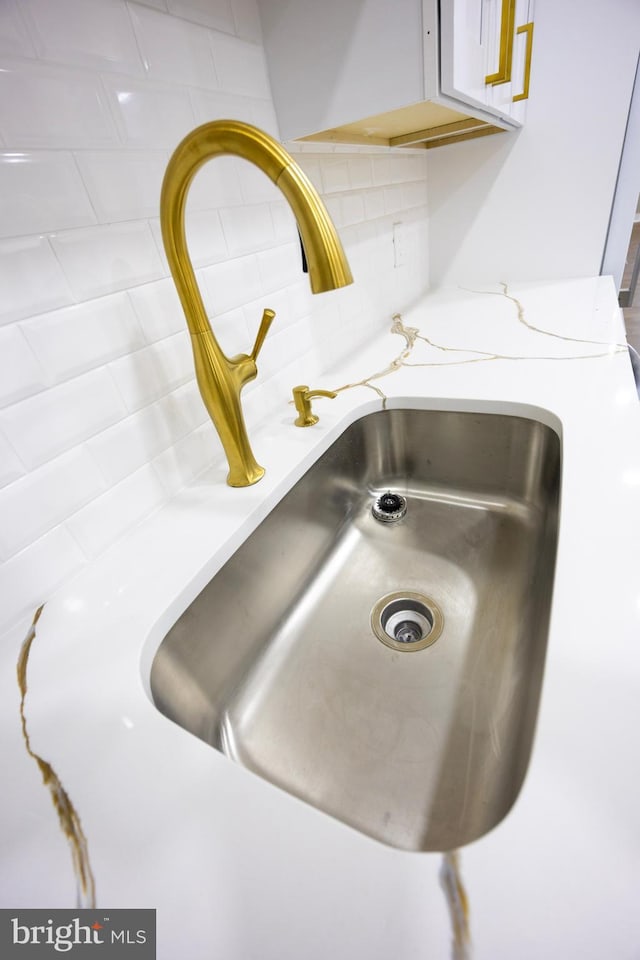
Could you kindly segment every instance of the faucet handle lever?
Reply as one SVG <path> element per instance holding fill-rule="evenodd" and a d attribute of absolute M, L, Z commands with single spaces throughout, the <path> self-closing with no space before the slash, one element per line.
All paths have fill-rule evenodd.
<path fill-rule="evenodd" d="M 255 362 L 270 328 L 272 322 L 275 317 L 275 311 L 268 308 L 264 309 L 264 310 L 253 348 L 250 355 L 251 359 Z"/>
<path fill-rule="evenodd" d="M 307 385 L 300 385 L 293 388 L 293 399 L 298 415 L 294 422 L 296 426 L 303 427 L 310 426 L 318 422 L 318 416 L 313 413 L 311 407 L 311 399 L 315 397 L 326 397 L 332 399 L 337 396 L 336 392 L 323 390 L 310 390 Z"/>

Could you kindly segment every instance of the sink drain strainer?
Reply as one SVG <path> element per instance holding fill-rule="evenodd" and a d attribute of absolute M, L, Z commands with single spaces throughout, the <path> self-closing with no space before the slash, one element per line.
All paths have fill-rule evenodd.
<path fill-rule="evenodd" d="M 444 623 L 443 615 L 436 603 L 429 598 L 412 591 L 398 591 L 381 598 L 375 605 L 371 613 L 371 625 L 375 634 L 384 644 L 393 649 L 405 652 L 421 650 L 433 644 L 441 634 Z"/>
<path fill-rule="evenodd" d="M 407 511 L 407 502 L 405 497 L 399 494 L 388 491 L 378 497 L 374 502 L 371 509 L 373 515 L 376 520 L 386 523 L 391 523 L 403 518 Z"/>

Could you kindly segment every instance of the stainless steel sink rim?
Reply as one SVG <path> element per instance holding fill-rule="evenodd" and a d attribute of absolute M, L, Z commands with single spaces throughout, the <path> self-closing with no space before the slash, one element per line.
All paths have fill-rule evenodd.
<path fill-rule="evenodd" d="M 415 591 L 399 590 L 383 596 L 372 608 L 370 620 L 372 629 L 377 638 L 389 648 L 402 652 L 417 652 L 433 645 L 441 635 L 444 627 L 444 617 L 440 608 L 433 599 Z M 413 624 L 419 629 L 420 635 L 416 640 L 398 638 L 398 631 L 406 621 Z"/>

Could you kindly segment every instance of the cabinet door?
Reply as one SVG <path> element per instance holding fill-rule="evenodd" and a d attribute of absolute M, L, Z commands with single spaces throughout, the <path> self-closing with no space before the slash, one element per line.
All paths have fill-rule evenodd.
<path fill-rule="evenodd" d="M 533 0 L 485 0 L 490 26 L 489 32 L 491 49 L 489 55 L 489 72 L 487 76 L 488 105 L 519 122 L 523 122 L 528 94 L 533 35 Z"/>
<path fill-rule="evenodd" d="M 440 86 L 443 94 L 472 105 L 483 107 L 492 106 L 492 98 L 485 81 L 488 70 L 488 63 L 493 52 L 487 8 L 501 0 L 440 0 L 440 49 L 441 63 Z"/>
<path fill-rule="evenodd" d="M 526 103 L 529 96 L 529 91 L 533 45 L 534 21 L 534 0 L 518 0 L 516 13 L 512 78 L 512 95 L 511 116 L 519 122 L 523 122 L 526 110 Z"/>
<path fill-rule="evenodd" d="M 476 107 L 482 107 L 497 115 L 521 122 L 524 116 L 525 86 L 531 52 L 533 0 L 441 0 L 441 92 Z"/>

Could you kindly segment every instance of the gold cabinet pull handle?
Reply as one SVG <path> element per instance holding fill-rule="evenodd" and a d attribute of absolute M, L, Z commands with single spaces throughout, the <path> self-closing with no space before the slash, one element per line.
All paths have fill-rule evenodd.
<path fill-rule="evenodd" d="M 524 80 L 523 91 L 519 94 L 513 96 L 512 101 L 516 102 L 528 99 L 529 91 L 531 65 L 534 23 L 530 22 L 517 28 L 517 34 L 526 33 L 526 46 L 524 72 Z"/>
<path fill-rule="evenodd" d="M 494 85 L 510 82 L 511 78 L 513 47 L 513 37 L 515 21 L 515 12 L 516 0 L 502 0 L 500 40 L 499 63 L 497 72 L 486 76 L 484 83 Z"/>

